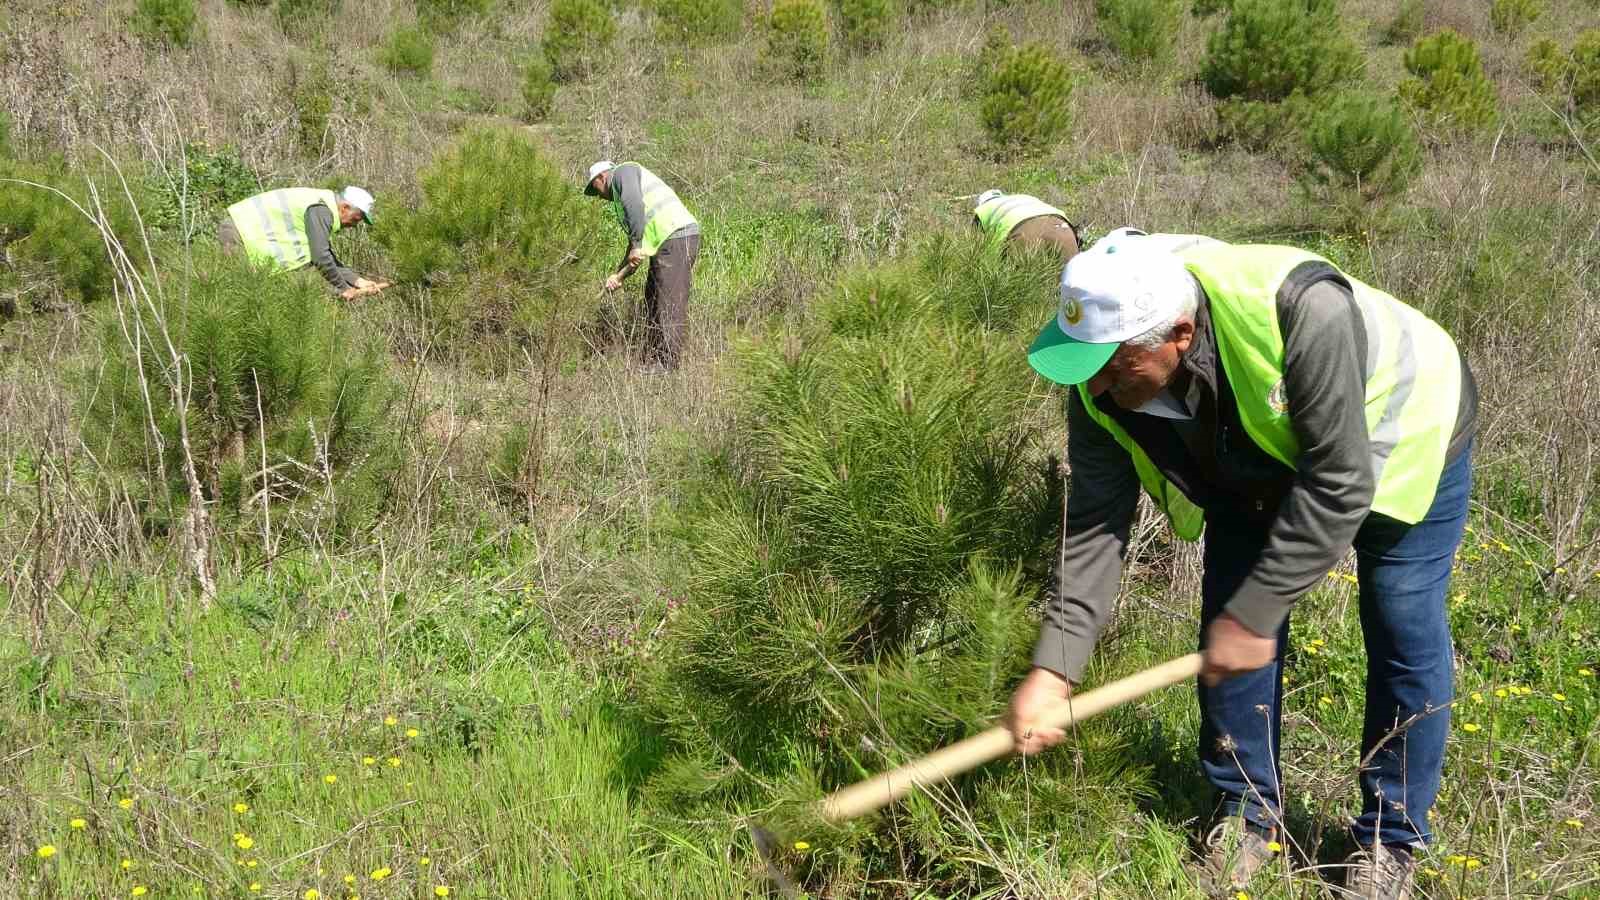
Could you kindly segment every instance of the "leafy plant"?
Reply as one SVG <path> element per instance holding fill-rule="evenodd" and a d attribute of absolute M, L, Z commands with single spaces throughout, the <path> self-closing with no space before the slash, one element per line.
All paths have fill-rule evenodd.
<path fill-rule="evenodd" d="M 1463 130 L 1480 129 L 1492 124 L 1498 116 L 1496 94 L 1483 69 L 1476 44 L 1448 27 L 1420 39 L 1405 53 L 1405 67 L 1412 77 L 1403 80 L 1398 87 L 1399 97 L 1440 126 Z"/>
<path fill-rule="evenodd" d="M 741 0 L 653 0 L 660 39 L 676 45 L 690 46 L 723 41 L 733 37 L 737 33 L 743 18 L 743 5 Z"/>
<path fill-rule="evenodd" d="M 765 58 L 769 67 L 785 77 L 803 81 L 815 78 L 822 70 L 828 55 L 829 36 L 826 12 L 821 0 L 776 0 L 768 24 Z"/>
<path fill-rule="evenodd" d="M 380 62 L 392 72 L 416 75 L 425 75 L 431 70 L 435 51 L 432 34 L 420 25 L 400 27 L 391 32 L 379 54 Z"/>
<path fill-rule="evenodd" d="M 546 57 L 540 53 L 529 58 L 523 66 L 522 92 L 524 117 L 531 122 L 542 121 L 548 114 L 553 102 L 556 89 L 551 66 Z"/>
<path fill-rule="evenodd" d="M 1277 102 L 1297 93 L 1311 95 L 1355 78 L 1363 69 L 1363 58 L 1353 42 L 1344 34 L 1330 5 L 1307 5 L 1280 0 L 1237 0 L 1227 18 L 1208 40 L 1201 78 L 1208 91 L 1217 98 Z"/>
<path fill-rule="evenodd" d="M 181 171 L 163 171 L 149 179 L 154 201 L 143 210 L 146 224 L 163 231 L 180 230 L 184 240 L 209 230 L 228 206 L 259 191 L 261 183 L 257 173 L 244 161 L 235 147 L 212 148 L 201 140 L 184 145 Z"/>
<path fill-rule="evenodd" d="M 588 76 L 592 70 L 594 60 L 603 54 L 614 38 L 616 27 L 610 12 L 601 0 L 553 0 L 542 40 L 542 49 L 549 62 L 554 80 L 562 82 L 577 80 Z"/>
<path fill-rule="evenodd" d="M 1514 38 L 1543 13 L 1543 5 L 1541 0 L 1492 0 L 1490 11 L 1490 22 L 1495 31 Z"/>
<path fill-rule="evenodd" d="M 1040 149 L 1055 141 L 1064 133 L 1071 121 L 1070 101 L 1073 88 L 1073 77 L 1065 62 L 1046 44 L 1032 43 L 1008 50 L 989 72 L 982 93 L 981 110 L 982 122 L 993 144 L 1008 151 L 1027 151 Z"/>
<path fill-rule="evenodd" d="M 138 0 L 130 25 L 134 31 L 149 40 L 178 47 L 188 47 L 192 42 L 197 31 L 199 22 L 195 0 Z"/>
<path fill-rule="evenodd" d="M 1366 93 L 1350 92 L 1335 97 L 1316 111 L 1305 134 L 1312 161 L 1305 175 L 1307 185 L 1324 199 L 1354 212 L 1389 201 L 1403 192 L 1421 168 L 1420 149 L 1408 119 L 1392 101 Z"/>
<path fill-rule="evenodd" d="M 898 15 L 897 0 L 832 0 L 846 45 L 859 52 L 869 52 L 882 47 L 893 29 Z"/>
<path fill-rule="evenodd" d="M 1095 8 L 1096 18 L 1101 34 L 1122 57 L 1135 62 L 1148 62 L 1164 57 L 1170 52 L 1172 42 L 1179 26 L 1182 13 L 1182 0 L 1096 0 Z"/>

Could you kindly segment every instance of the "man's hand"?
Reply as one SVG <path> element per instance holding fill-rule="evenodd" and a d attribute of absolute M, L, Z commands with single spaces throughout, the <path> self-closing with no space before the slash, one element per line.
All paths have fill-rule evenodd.
<path fill-rule="evenodd" d="M 1066 701 L 1071 692 L 1070 682 L 1049 669 L 1035 667 L 1014 693 L 1005 723 L 1013 735 L 1019 752 L 1025 755 L 1034 753 L 1058 743 L 1064 738 L 1064 731 L 1059 728 L 1041 725 L 1038 720 L 1043 713 Z"/>
<path fill-rule="evenodd" d="M 603 290 L 607 293 L 614 292 L 622 287 L 623 279 L 622 273 L 618 272 L 609 276 L 604 283 Z"/>
<path fill-rule="evenodd" d="M 1277 648 L 1276 637 L 1263 637 L 1252 631 L 1228 613 L 1223 612 L 1214 619 L 1206 631 L 1203 667 L 1199 677 L 1206 686 L 1215 686 L 1224 679 L 1256 670 L 1274 661 Z"/>
<path fill-rule="evenodd" d="M 627 259 L 629 265 L 636 268 L 644 262 L 647 258 L 641 248 L 635 247 L 628 252 Z"/>

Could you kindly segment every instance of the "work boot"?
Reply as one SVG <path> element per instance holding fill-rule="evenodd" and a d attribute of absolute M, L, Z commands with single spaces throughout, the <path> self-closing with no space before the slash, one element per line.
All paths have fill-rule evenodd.
<path fill-rule="evenodd" d="M 1261 831 L 1248 825 L 1240 817 L 1231 817 L 1218 822 L 1212 827 L 1205 840 L 1205 856 L 1199 872 L 1199 887 L 1210 896 L 1233 896 L 1236 892 L 1244 890 L 1259 869 L 1271 860 L 1274 853 L 1268 846 L 1276 830 Z"/>
<path fill-rule="evenodd" d="M 1342 896 L 1347 900 L 1411 900 L 1415 875 L 1415 862 L 1411 853 L 1391 846 L 1379 845 L 1375 848 L 1362 848 L 1349 855 L 1345 862 L 1345 883 Z"/>

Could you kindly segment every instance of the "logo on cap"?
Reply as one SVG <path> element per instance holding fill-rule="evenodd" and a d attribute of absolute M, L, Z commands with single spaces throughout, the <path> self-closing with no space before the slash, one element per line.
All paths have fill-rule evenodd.
<path fill-rule="evenodd" d="M 1072 298 L 1065 301 L 1062 308 L 1062 315 L 1066 322 L 1075 326 L 1081 322 L 1083 315 L 1083 311 L 1082 307 L 1076 298 Z"/>

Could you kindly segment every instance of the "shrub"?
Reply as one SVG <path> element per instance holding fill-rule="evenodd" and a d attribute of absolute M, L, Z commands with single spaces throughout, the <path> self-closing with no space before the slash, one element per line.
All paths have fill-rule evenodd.
<path fill-rule="evenodd" d="M 92 204 L 84 181 L 94 180 L 113 233 L 131 248 L 138 234 L 133 204 L 122 190 L 120 179 L 113 173 L 72 171 L 63 160 L 55 159 L 38 162 L 0 160 L 0 273 L 10 267 L 12 277 L 38 282 L 44 287 L 38 293 L 41 307 L 50 305 L 44 299 L 53 294 L 84 302 L 93 302 L 110 293 L 115 272 L 98 228 L 74 204 L 87 208 Z M 136 193 L 133 201 L 144 206 L 142 193 Z"/>
<path fill-rule="evenodd" d="M 290 95 L 297 117 L 299 143 L 304 150 L 318 156 L 336 143 L 336 136 L 330 126 L 333 112 L 333 93 L 335 86 L 330 67 L 324 59 L 315 59 L 308 65 L 290 64 Z"/>
<path fill-rule="evenodd" d="M 1209 37 L 1201 77 L 1210 94 L 1220 99 L 1236 98 L 1272 102 L 1284 100 L 1296 92 L 1310 95 L 1356 77 L 1363 70 L 1363 59 L 1353 42 L 1340 30 L 1338 18 L 1322 6 L 1310 10 L 1303 4 L 1277 0 L 1238 0 L 1221 26 Z"/>
<path fill-rule="evenodd" d="M 192 42 L 198 28 L 198 16 L 194 0 L 138 0 L 131 24 L 132 30 L 149 40 L 179 47 L 188 47 Z"/>
<path fill-rule="evenodd" d="M 542 41 L 542 49 L 549 61 L 554 79 L 563 82 L 581 79 L 589 75 L 596 60 L 612 42 L 616 29 L 612 16 L 601 0 L 553 0 Z"/>
<path fill-rule="evenodd" d="M 419 18 L 430 28 L 441 30 L 451 29 L 462 19 L 468 16 L 484 16 L 489 10 L 492 0 L 416 0 L 416 6 Z"/>
<path fill-rule="evenodd" d="M 1013 331 L 1031 327 L 1059 266 L 1053 262 L 1017 272 L 970 241 L 937 240 L 892 264 L 845 274 L 828 293 L 811 325 L 742 347 L 736 358 L 739 446 L 727 448 L 686 512 L 687 537 L 695 550 L 688 601 L 673 612 L 644 679 L 646 702 L 677 750 L 655 789 L 752 788 L 766 778 L 821 771 L 833 784 L 856 776 L 851 762 L 866 736 L 909 753 L 949 739 L 1000 708 L 1012 679 L 1025 668 L 1034 629 L 1025 610 L 1030 588 L 1018 569 L 1044 557 L 1057 512 L 1055 495 L 1028 425 L 1028 372 Z M 787 750 L 798 741 L 820 754 L 799 761 Z"/>
<path fill-rule="evenodd" d="M 1553 95 L 1562 111 L 1573 116 L 1582 123 L 1591 124 L 1600 119 L 1600 28 L 1582 31 L 1569 51 L 1562 51 L 1554 41 L 1547 39 L 1539 41 L 1529 50 L 1528 63 L 1537 85 L 1542 92 Z"/>
<path fill-rule="evenodd" d="M 164 231 L 178 230 L 185 241 L 212 228 L 229 205 L 256 193 L 261 189 L 259 175 L 242 159 L 236 147 L 212 149 L 203 142 L 190 142 L 183 147 L 183 169 L 179 172 L 163 172 L 150 179 L 153 201 L 144 209 L 144 219 L 149 226 Z"/>
<path fill-rule="evenodd" d="M 443 338 L 445 346 L 463 347 L 466 338 L 517 331 L 522 334 L 544 334 L 567 327 L 580 310 L 572 298 L 594 296 L 593 272 L 602 204 L 585 199 L 566 176 L 518 132 L 493 128 L 475 130 L 444 151 L 421 174 L 421 204 L 414 210 L 398 210 L 375 236 L 388 245 L 400 279 L 428 287 L 420 312 L 425 322 Z"/>
<path fill-rule="evenodd" d="M 276 16 L 280 29 L 287 34 L 297 35 L 318 33 L 327 27 L 328 20 L 338 12 L 342 4 L 342 0 L 277 0 Z"/>
<path fill-rule="evenodd" d="M 1281 102 L 1273 102 L 1231 99 L 1217 103 L 1218 138 L 1256 152 L 1278 152 L 1298 143 L 1317 105 L 1298 93 Z"/>
<path fill-rule="evenodd" d="M 743 3 L 739 0 L 655 0 L 654 6 L 659 37 L 671 45 L 688 46 L 724 41 L 734 36 L 740 27 L 743 16 Z"/>
<path fill-rule="evenodd" d="M 1168 55 L 1182 15 L 1181 0 L 1096 0 L 1095 9 L 1096 17 L 1101 34 L 1120 55 L 1135 62 L 1149 62 Z"/>
<path fill-rule="evenodd" d="M 187 409 L 178 406 L 166 385 L 173 374 L 173 360 L 148 309 L 134 303 L 103 312 L 99 357 L 86 389 L 87 420 L 106 461 L 147 478 L 154 497 L 164 488 L 181 503 L 186 494 L 179 436 L 182 423 L 202 486 L 224 509 L 241 510 L 256 497 L 289 498 L 333 487 L 319 482 L 327 472 L 338 476 L 364 466 L 388 429 L 387 413 L 395 393 L 384 370 L 381 344 L 349 316 L 313 274 L 273 275 L 253 268 L 240 257 L 197 255 L 184 287 L 168 291 L 162 307 L 166 331 L 184 362 L 182 377 L 190 393 Z M 129 334 L 141 335 L 137 350 Z M 263 473 L 262 444 L 268 459 Z"/>
<path fill-rule="evenodd" d="M 1529 24 L 1540 16 L 1544 10 L 1540 0 L 1492 0 L 1490 11 L 1490 22 L 1495 31 L 1514 38 Z"/>
<path fill-rule="evenodd" d="M 1465 130 L 1484 128 L 1497 119 L 1496 94 L 1483 69 L 1475 43 L 1451 29 L 1443 29 L 1417 41 L 1405 54 L 1405 67 L 1412 76 L 1398 85 L 1399 97 L 1440 126 Z"/>
<path fill-rule="evenodd" d="M 530 57 L 524 65 L 523 72 L 522 92 L 524 116 L 528 122 L 542 121 L 548 114 L 553 103 L 556 85 L 552 77 L 552 66 L 542 54 Z"/>
<path fill-rule="evenodd" d="M 820 74 L 827 60 L 829 36 L 826 13 L 821 0 L 776 0 L 768 23 L 766 57 L 768 66 L 785 77 L 800 80 L 809 80 Z"/>
<path fill-rule="evenodd" d="M 1071 118 L 1070 101 L 1074 81 L 1066 64 L 1048 45 L 1033 43 L 1008 50 L 990 72 L 984 86 L 981 107 L 982 122 L 991 140 L 996 146 L 1009 151 L 1021 151 L 1039 149 L 1055 141 L 1068 127 Z"/>
<path fill-rule="evenodd" d="M 1400 0 L 1394 16 L 1385 27 L 1381 37 L 1381 43 L 1388 45 L 1409 44 L 1421 35 L 1425 22 L 1425 11 L 1424 0 Z"/>
<path fill-rule="evenodd" d="M 894 28 L 898 14 L 896 0 L 833 0 L 843 37 L 848 46 L 859 52 L 868 52 L 881 48 Z"/>
<path fill-rule="evenodd" d="M 431 71 L 435 50 L 432 35 L 422 26 L 414 25 L 395 29 L 389 36 L 380 52 L 380 62 L 392 72 L 425 75 Z"/>
<path fill-rule="evenodd" d="M 1354 92 L 1340 95 L 1317 109 L 1305 133 L 1312 163 L 1306 173 L 1306 183 L 1315 193 L 1353 213 L 1387 201 L 1402 193 L 1421 168 L 1421 153 L 1409 121 L 1392 101 L 1364 93 Z"/>

